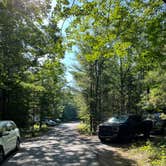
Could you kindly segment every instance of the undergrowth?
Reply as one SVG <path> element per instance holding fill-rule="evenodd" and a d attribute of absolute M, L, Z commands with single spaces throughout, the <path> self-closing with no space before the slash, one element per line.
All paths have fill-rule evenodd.
<path fill-rule="evenodd" d="M 84 123 L 80 123 L 78 127 L 78 130 L 80 134 L 84 134 L 89 135 L 91 134 L 90 130 L 90 126 L 89 125 Z"/>
<path fill-rule="evenodd" d="M 147 141 L 144 145 L 133 145 L 131 151 L 133 156 L 134 155 L 136 159 L 137 160 L 139 165 L 157 166 L 165 166 L 166 164 L 166 143 L 164 139 L 163 140 L 158 142 L 159 143 L 155 143 L 151 141 Z"/>

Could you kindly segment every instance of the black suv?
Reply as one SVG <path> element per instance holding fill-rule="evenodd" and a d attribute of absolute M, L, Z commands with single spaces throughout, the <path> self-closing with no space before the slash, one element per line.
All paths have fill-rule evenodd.
<path fill-rule="evenodd" d="M 161 113 L 152 113 L 154 114 L 149 114 L 148 117 L 148 119 L 152 120 L 153 124 L 153 127 L 151 133 L 154 134 L 159 134 L 166 135 L 166 114 L 163 113 L 164 117 L 163 118 Z"/>
<path fill-rule="evenodd" d="M 107 140 L 110 140 L 116 138 L 123 138 L 123 139 L 127 138 L 131 138 L 135 136 L 137 134 L 144 134 L 144 137 L 148 138 L 150 134 L 150 132 L 152 128 L 152 121 L 150 120 L 143 120 L 141 116 L 137 115 L 124 115 L 122 116 L 118 116 L 112 117 L 105 122 L 99 125 L 98 131 L 98 135 L 99 139 L 103 142 Z"/>

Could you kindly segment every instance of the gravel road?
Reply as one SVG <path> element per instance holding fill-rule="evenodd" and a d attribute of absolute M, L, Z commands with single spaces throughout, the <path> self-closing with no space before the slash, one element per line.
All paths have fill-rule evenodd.
<path fill-rule="evenodd" d="M 55 127 L 45 135 L 40 137 L 31 139 L 32 140 L 27 140 L 22 143 L 20 151 L 9 156 L 7 158 L 3 163 L 2 166 L 136 166 L 135 162 L 127 158 L 120 149 L 120 147 L 116 146 L 107 145 L 100 143 L 96 136 L 90 137 L 84 136 L 80 136 L 76 129 L 78 123 L 66 123 Z"/>

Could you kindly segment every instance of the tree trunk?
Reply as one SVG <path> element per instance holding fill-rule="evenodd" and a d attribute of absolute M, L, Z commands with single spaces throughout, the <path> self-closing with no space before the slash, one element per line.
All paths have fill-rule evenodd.
<path fill-rule="evenodd" d="M 119 114 L 123 114 L 125 110 L 125 101 L 124 96 L 125 98 L 124 93 L 124 87 L 123 72 L 123 63 L 121 57 L 120 59 L 120 112 L 117 113 Z"/>
<path fill-rule="evenodd" d="M 6 119 L 7 109 L 7 97 L 8 99 L 6 90 L 3 89 L 2 92 L 2 111 L 1 109 L 2 113 L 1 115 L 3 116 L 1 117 L 3 121 L 4 120 Z"/>

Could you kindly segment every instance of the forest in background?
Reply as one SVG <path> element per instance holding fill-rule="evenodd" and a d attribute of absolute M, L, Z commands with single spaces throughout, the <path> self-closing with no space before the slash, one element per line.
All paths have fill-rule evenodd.
<path fill-rule="evenodd" d="M 128 114 L 134 113 L 141 114 L 159 112 L 164 113 L 166 110 L 166 47 L 165 43 L 166 35 L 165 21 L 166 15 L 166 7 L 163 1 L 126 0 L 97 0 L 89 1 L 83 0 L 73 5 L 70 9 L 66 6 L 66 9 L 72 17 L 70 21 L 70 25 L 67 29 L 67 38 L 68 48 L 75 52 L 78 61 L 80 65 L 76 65 L 72 73 L 76 81 L 77 88 L 77 93 L 75 93 L 75 101 L 80 111 L 80 117 L 86 124 L 90 125 L 90 131 L 95 132 L 99 123 L 104 120 L 113 115 Z"/>
<path fill-rule="evenodd" d="M 57 0 L 54 8 L 49 0 L 42 1 L 38 0 L 3 0 L 0 4 L 0 119 L 13 119 L 20 127 L 31 126 L 34 122 L 37 114 L 41 120 L 45 117 L 58 118 L 63 116 L 63 112 L 67 110 L 78 109 L 79 118 L 87 125 L 88 130 L 95 132 L 99 123 L 114 114 L 138 113 L 143 115 L 147 112 L 166 112 L 166 30 L 165 26 L 166 20 L 166 7 L 163 1 L 145 0 L 75 0 L 71 1 L 65 0 Z M 72 72 L 74 78 L 77 83 L 71 87 L 68 87 L 65 77 L 65 67 L 62 62 L 66 50 L 74 53 L 79 64 L 74 66 Z M 65 30 L 65 35 L 62 34 L 62 30 L 66 21 L 69 25 Z M 59 21 L 63 22 L 61 27 L 58 26 Z"/>
<path fill-rule="evenodd" d="M 10 0 L 0 2 L 0 115 L 1 119 L 10 119 L 15 121 L 19 127 L 23 128 L 28 126 L 32 126 L 38 118 L 41 122 L 44 117 L 59 118 L 63 111 L 63 99 L 66 93 L 64 87 L 66 82 L 64 75 L 65 68 L 61 61 L 64 56 L 64 48 L 62 45 L 63 40 L 62 39 L 61 32 L 57 25 L 58 20 L 54 16 L 54 11 L 51 6 L 51 1 Z"/>

